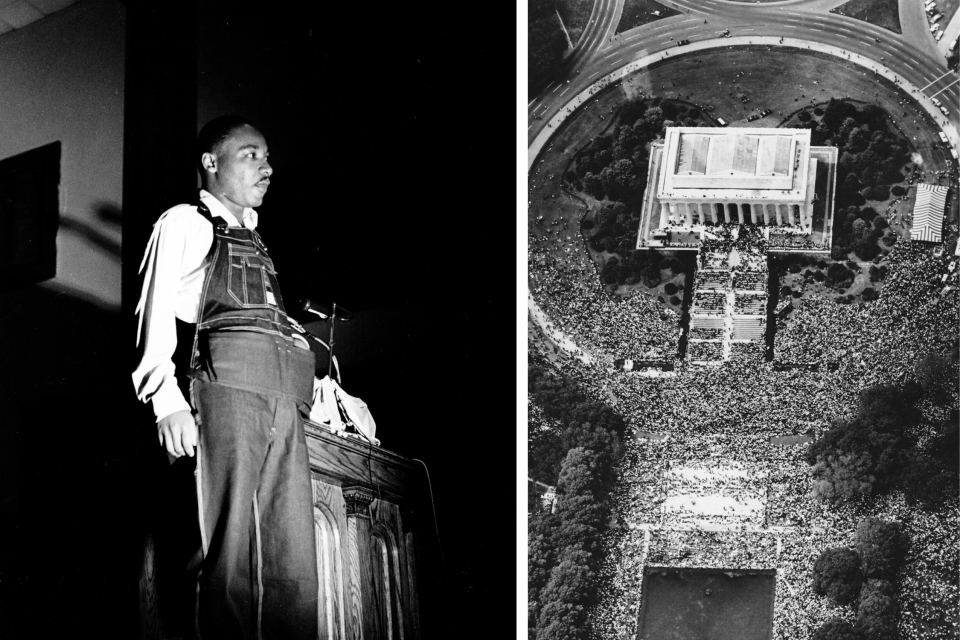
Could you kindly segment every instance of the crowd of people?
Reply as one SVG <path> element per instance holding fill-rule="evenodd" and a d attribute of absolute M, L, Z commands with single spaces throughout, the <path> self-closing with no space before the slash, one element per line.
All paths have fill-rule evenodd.
<path fill-rule="evenodd" d="M 535 299 L 557 326 L 596 356 L 589 365 L 572 358 L 557 362 L 560 372 L 579 380 L 624 416 L 634 433 L 667 434 L 667 440 L 629 439 L 611 509 L 617 523 L 607 534 L 598 605 L 592 617 L 594 637 L 610 640 L 636 636 L 644 566 L 776 569 L 775 639 L 807 638 L 829 617 L 853 618 L 851 610 L 836 607 L 811 592 L 811 570 L 816 559 L 827 546 L 852 546 L 858 519 L 868 514 L 902 522 L 913 543 L 899 580 L 900 628 L 902 638 L 955 639 L 959 623 L 957 574 L 960 524 L 954 511 L 928 513 L 907 505 L 899 492 L 867 504 L 828 506 L 813 499 L 805 444 L 773 445 L 770 437 L 794 434 L 819 435 L 835 421 L 852 418 L 860 389 L 877 384 L 897 384 L 910 376 L 917 358 L 927 351 L 949 353 L 954 347 L 958 317 L 957 291 L 941 295 L 941 278 L 949 257 L 934 258 L 929 246 L 901 241 L 884 260 L 889 267 L 879 300 L 862 305 L 840 305 L 828 300 L 804 300 L 776 336 L 773 363 L 765 360 L 763 343 L 731 343 L 731 359 L 720 366 L 701 367 L 679 359 L 673 371 L 659 376 L 640 375 L 612 367 L 613 361 L 628 354 L 654 353 L 673 359 L 677 351 L 679 317 L 651 298 L 638 294 L 621 301 L 610 297 L 599 286 L 595 270 L 580 240 L 556 237 L 551 248 L 570 248 L 559 262 L 541 241 L 530 245 L 530 287 Z M 668 464 L 683 466 L 744 463 L 765 479 L 764 529 L 757 531 L 710 531 L 664 526 L 662 505 L 668 491 L 676 491 L 675 479 L 668 478 Z M 746 226 L 747 237 L 724 231 L 714 226 L 699 259 L 700 268 L 728 268 L 723 259 L 733 248 L 743 253 L 737 273 L 765 269 L 763 238 Z M 946 417 L 944 406 L 920 403 L 931 423 Z M 783 369 L 780 364 L 837 361 L 837 367 Z M 723 343 L 691 341 L 687 351 L 717 349 Z M 694 338 L 713 334 L 716 330 L 700 329 Z M 688 494 L 706 490 L 684 486 Z"/>
<path fill-rule="evenodd" d="M 767 302 L 767 296 L 764 294 L 736 294 L 734 304 L 734 313 L 749 315 L 764 314 Z"/>
<path fill-rule="evenodd" d="M 726 304 L 726 293 L 707 291 L 697 291 L 694 296 L 692 308 L 692 312 L 697 313 L 721 313 L 725 310 Z"/>

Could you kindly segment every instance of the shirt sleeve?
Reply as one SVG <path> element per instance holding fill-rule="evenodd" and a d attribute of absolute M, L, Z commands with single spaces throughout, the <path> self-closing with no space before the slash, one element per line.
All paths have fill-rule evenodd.
<path fill-rule="evenodd" d="M 140 363 L 132 375 L 138 398 L 144 402 L 151 401 L 157 421 L 177 411 L 192 409 L 177 386 L 173 357 L 177 344 L 175 306 L 183 272 L 188 230 L 186 216 L 191 212 L 189 207 L 178 207 L 165 212 L 158 221 L 149 240 L 140 271 L 144 275 L 141 295 L 136 311 L 138 318 L 137 346 L 142 347 Z"/>

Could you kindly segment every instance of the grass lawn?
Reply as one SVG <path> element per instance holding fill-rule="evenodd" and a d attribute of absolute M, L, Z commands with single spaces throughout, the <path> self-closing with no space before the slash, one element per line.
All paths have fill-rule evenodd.
<path fill-rule="evenodd" d="M 561 0 L 559 4 L 559 11 L 562 17 L 564 25 L 569 33 L 572 40 L 576 47 L 577 41 L 587 26 L 594 4 L 594 0 Z"/>
<path fill-rule="evenodd" d="M 691 104 L 709 104 L 716 107 L 711 116 L 721 116 L 734 126 L 772 127 L 797 121 L 789 117 L 812 99 L 821 104 L 831 97 L 848 97 L 876 104 L 898 119 L 917 154 L 915 162 L 929 171 L 948 168 L 932 151 L 939 143 L 937 130 L 918 118 L 914 101 L 892 84 L 840 58 L 793 48 L 754 46 L 741 48 L 682 54 L 633 74 L 620 83 L 597 94 L 562 125 L 541 154 L 529 177 L 528 216 L 531 243 L 546 251 L 549 258 L 564 261 L 569 258 L 570 242 L 583 247 L 591 233 L 581 233 L 579 223 L 585 214 L 592 215 L 604 204 L 582 193 L 573 196 L 563 189 L 562 175 L 572 166 L 575 154 L 599 134 L 606 133 L 615 122 L 617 108 L 626 100 L 642 92 L 648 96 L 658 96 Z M 659 297 L 670 275 L 667 271 L 659 288 L 647 289 L 641 284 L 618 287 L 619 295 L 636 294 L 638 289 Z M 775 113 L 748 124 L 744 119 L 758 108 L 771 108 Z M 597 274 L 603 264 L 603 254 L 590 253 Z M 902 214 L 910 203 L 901 203 L 897 207 Z M 824 291 L 821 295 L 836 298 L 836 292 Z M 739 98 L 745 94 L 751 101 L 745 104 Z M 854 284 L 861 289 L 864 283 L 858 281 Z M 950 209 L 955 212 L 957 198 Z"/>
<path fill-rule="evenodd" d="M 766 573 L 754 572 L 684 569 L 650 569 L 645 572 L 644 579 L 639 640 L 768 640 L 771 636 L 775 578 L 772 571 Z"/>
<path fill-rule="evenodd" d="M 646 24 L 659 19 L 675 15 L 679 15 L 679 11 L 668 7 L 653 0 L 625 0 L 621 17 L 616 32 L 619 34 L 641 25 Z M 660 16 L 653 15 L 653 11 L 660 11 Z"/>
<path fill-rule="evenodd" d="M 850 1 L 831 10 L 834 13 L 864 21 L 886 29 L 898 34 L 902 33 L 899 17 L 897 0 L 850 0 Z"/>
<path fill-rule="evenodd" d="M 944 18 L 942 18 L 940 22 L 944 24 L 949 24 L 950 21 L 960 5 L 960 0 L 937 0 L 937 7 L 940 12 L 944 14 Z"/>

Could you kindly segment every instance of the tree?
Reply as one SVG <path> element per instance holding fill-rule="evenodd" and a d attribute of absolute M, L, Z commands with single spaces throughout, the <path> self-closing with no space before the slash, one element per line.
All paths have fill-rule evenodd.
<path fill-rule="evenodd" d="M 886 580 L 867 580 L 863 586 L 860 596 L 856 627 L 860 632 L 865 640 L 896 640 L 898 636 L 896 623 L 897 613 L 896 592 L 894 586 Z"/>
<path fill-rule="evenodd" d="M 861 560 L 861 569 L 865 578 L 882 578 L 890 580 L 894 579 L 899 566 L 906 554 L 910 542 L 900 522 L 894 521 L 887 522 L 875 517 L 865 517 L 858 524 L 856 536 L 856 548 Z"/>
<path fill-rule="evenodd" d="M 590 195 L 598 199 L 603 199 L 604 195 L 603 186 L 599 177 L 588 171 L 583 177 L 584 191 Z"/>
<path fill-rule="evenodd" d="M 557 525 L 557 517 L 549 512 L 536 512 L 529 517 L 528 526 L 528 601 L 539 601 L 539 594 L 548 581 L 550 573 L 557 560 L 556 547 L 553 537 L 553 532 Z"/>
<path fill-rule="evenodd" d="M 853 499 L 872 495 L 876 490 L 877 478 L 873 471 L 872 459 L 868 453 L 847 452 L 839 454 L 827 454 L 818 458 L 812 469 L 814 480 L 814 495 L 828 502 Z"/>
<path fill-rule="evenodd" d="M 637 125 L 640 126 L 645 138 L 650 139 L 659 136 L 662 131 L 665 117 L 660 107 L 652 107 L 646 111 L 642 119 L 637 122 Z"/>
<path fill-rule="evenodd" d="M 585 552 L 577 550 L 563 550 L 560 561 L 551 572 L 549 581 L 541 593 L 542 606 L 535 640 L 587 640 L 587 615 L 595 588 L 596 575 L 589 565 L 589 556 Z"/>
<path fill-rule="evenodd" d="M 620 123 L 629 126 L 633 126 L 638 119 L 643 116 L 647 109 L 647 103 L 641 98 L 637 97 L 628 100 L 621 106 L 619 117 Z"/>
<path fill-rule="evenodd" d="M 540 83 L 556 72 L 562 61 L 564 52 L 567 47 L 567 41 L 559 21 L 554 13 L 549 12 L 542 18 L 530 21 L 528 28 L 528 60 L 529 76 L 528 87 L 532 90 Z"/>
<path fill-rule="evenodd" d="M 831 98 L 824 110 L 824 114 L 822 120 L 823 124 L 829 128 L 832 132 L 837 132 L 841 125 L 847 119 L 857 115 L 857 110 L 854 105 L 845 101 Z M 856 120 L 852 123 L 856 126 Z"/>
<path fill-rule="evenodd" d="M 917 422 L 918 417 L 914 404 L 918 398 L 908 385 L 901 388 L 882 386 L 869 387 L 861 392 L 856 416 L 850 420 L 836 423 L 807 449 L 807 462 L 813 466 L 814 493 L 826 501 L 848 500 L 880 493 L 893 486 L 904 463 L 908 444 L 904 437 L 905 428 Z"/>
<path fill-rule="evenodd" d="M 856 629 L 848 622 L 840 618 L 831 618 L 815 631 L 811 640 L 862 640 L 862 637 Z"/>
<path fill-rule="evenodd" d="M 951 376 L 952 359 L 949 355 L 928 352 L 917 361 L 915 368 L 915 372 L 919 383 L 926 395 L 939 404 L 948 398 L 950 388 L 954 385 L 955 376 Z"/>
<path fill-rule="evenodd" d="M 597 500 L 597 480 L 595 476 L 599 466 L 592 451 L 576 446 L 568 452 L 562 464 L 557 486 L 558 498 L 556 514 L 560 521 L 555 536 L 557 549 L 581 549 L 595 558 L 600 540 L 600 529 L 603 524 L 605 509 L 602 503 Z"/>
<path fill-rule="evenodd" d="M 855 601 L 860 589 L 860 558 L 853 549 L 838 547 L 832 547 L 823 551 L 815 563 L 813 573 L 813 591 L 818 595 L 825 596 L 838 605 L 846 605 Z"/>
<path fill-rule="evenodd" d="M 878 299 L 879 295 L 875 289 L 871 287 L 865 287 L 861 293 L 864 301 L 873 301 Z"/>
<path fill-rule="evenodd" d="M 835 262 L 828 268 L 826 276 L 826 284 L 837 289 L 842 289 L 847 287 L 854 280 L 854 275 L 846 266 L 839 262 Z"/>
<path fill-rule="evenodd" d="M 873 185 L 864 190 L 863 194 L 866 199 L 877 201 L 883 201 L 890 197 L 890 192 L 887 186 L 880 185 Z"/>
<path fill-rule="evenodd" d="M 659 285 L 661 281 L 661 272 L 658 264 L 650 262 L 644 269 L 642 276 L 644 285 L 651 288 Z"/>

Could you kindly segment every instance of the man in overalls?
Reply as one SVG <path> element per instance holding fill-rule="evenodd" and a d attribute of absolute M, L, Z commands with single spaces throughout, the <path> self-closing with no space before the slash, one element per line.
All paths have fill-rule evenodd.
<path fill-rule="evenodd" d="M 196 456 L 196 483 L 202 551 L 197 590 L 196 632 L 200 639 L 311 639 L 316 638 L 318 585 L 309 463 L 301 417 L 310 411 L 315 358 L 285 312 L 273 264 L 256 230 L 258 207 L 268 188 L 272 172 L 263 135 L 243 118 L 227 116 L 210 121 L 199 133 L 196 150 L 203 187 L 196 205 L 179 205 L 165 212 L 156 223 L 141 268 L 145 278 L 138 308 L 141 361 L 133 376 L 139 399 L 151 402 L 157 418 L 158 438 L 170 457 Z"/>

